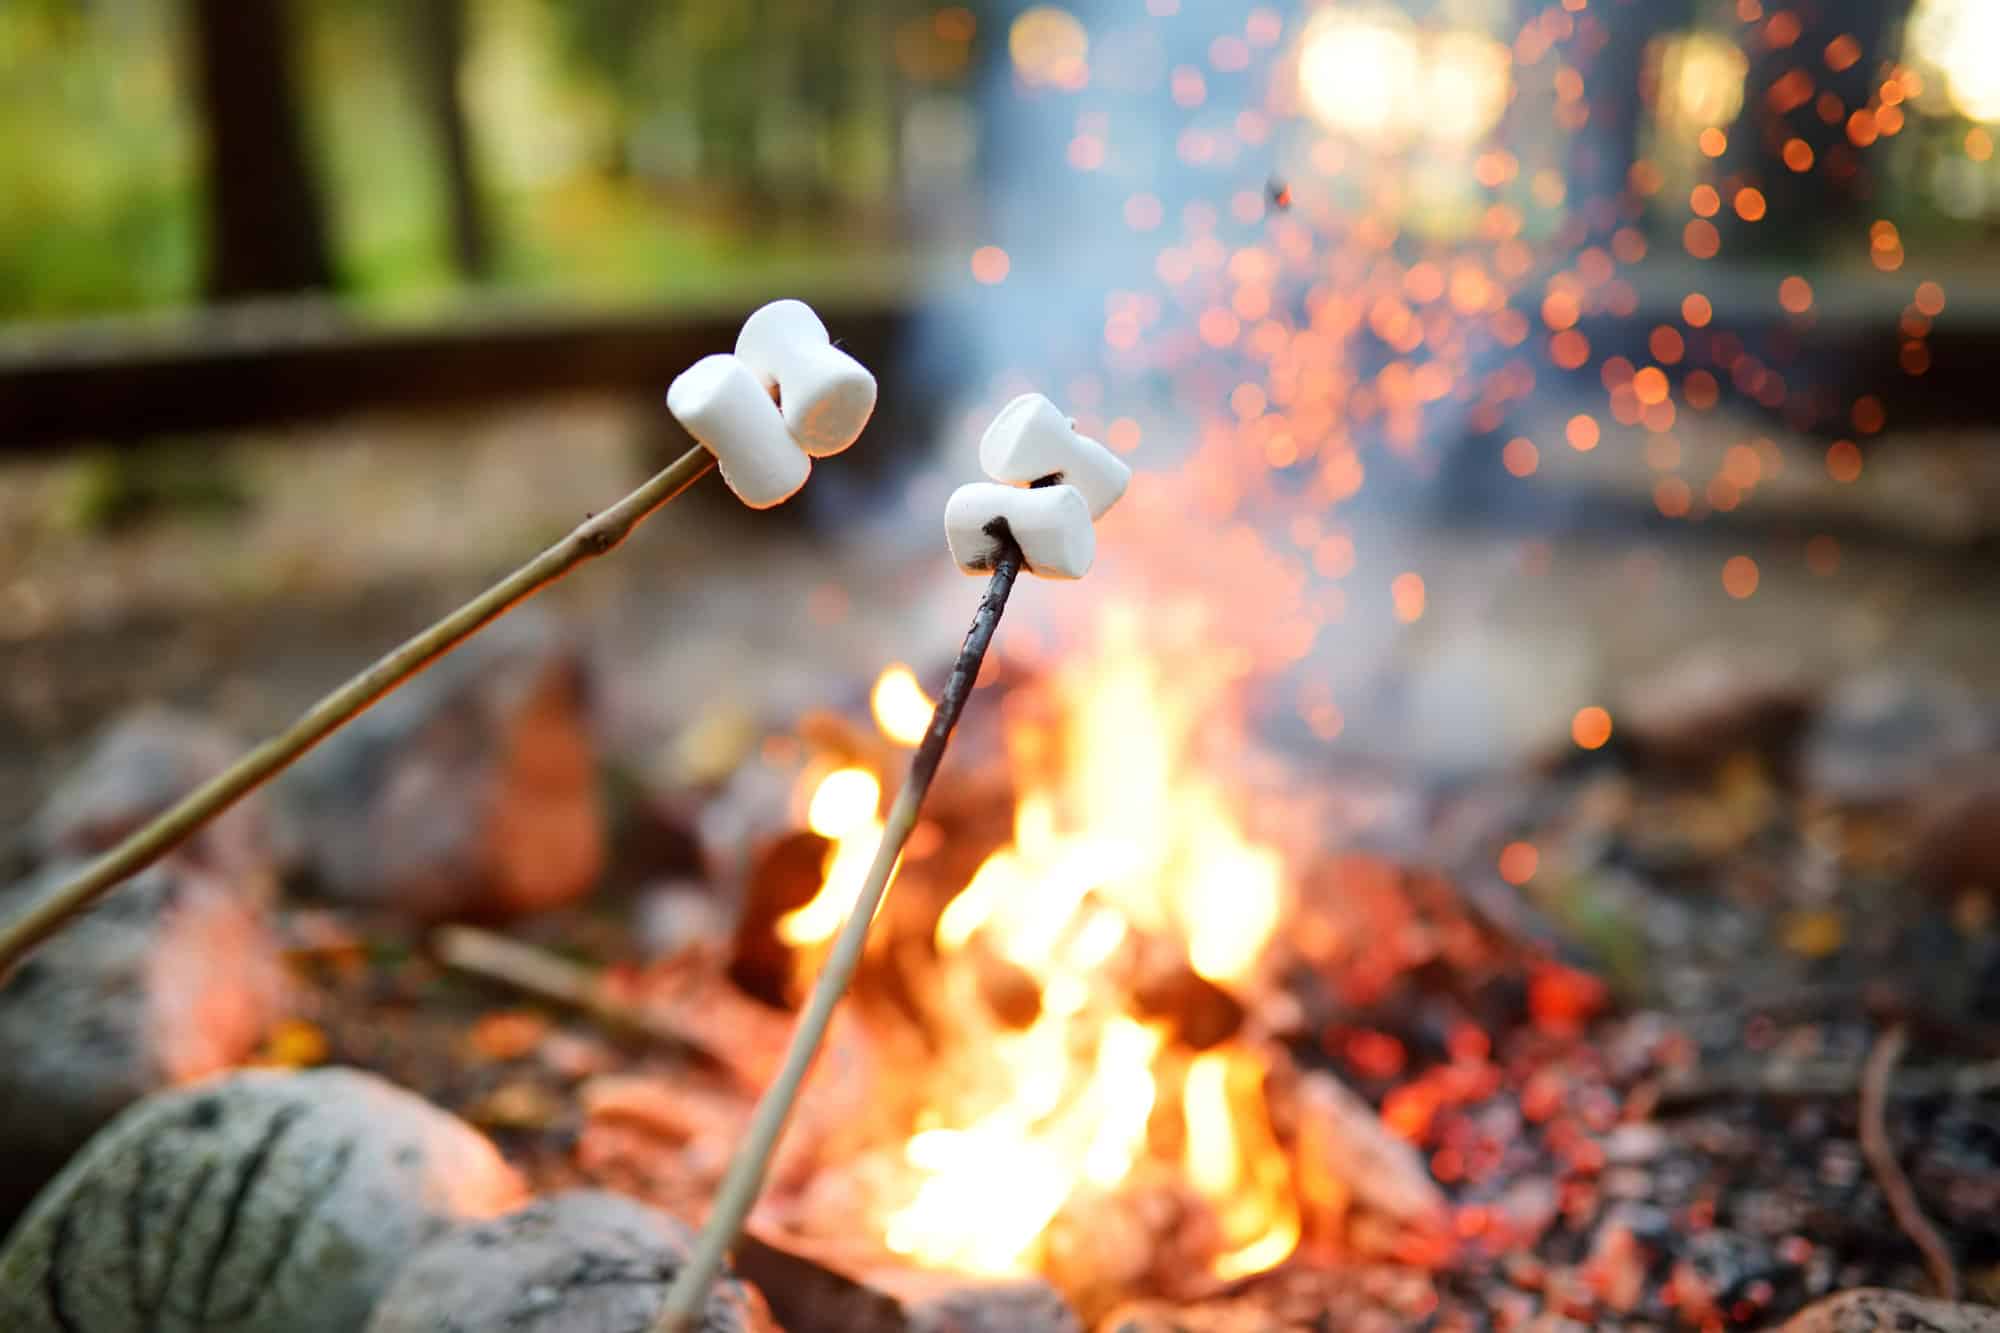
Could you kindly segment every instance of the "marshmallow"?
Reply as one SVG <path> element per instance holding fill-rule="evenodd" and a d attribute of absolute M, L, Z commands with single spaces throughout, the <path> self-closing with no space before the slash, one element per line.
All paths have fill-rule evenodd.
<path fill-rule="evenodd" d="M 809 306 L 797 300 L 780 300 L 760 308 L 745 321 L 734 352 L 770 390 L 775 389 L 783 418 L 802 449 L 816 458 L 837 454 L 853 444 L 871 416 L 878 390 L 872 373 L 832 344 L 826 327 Z"/>
<path fill-rule="evenodd" d="M 776 405 L 754 373 L 735 356 L 715 354 L 698 361 L 674 380 L 667 393 L 667 408 L 691 435 L 716 456 L 723 479 L 745 504 L 754 509 L 773 508 L 803 487 L 811 471 L 811 461 L 789 433 Z"/>
<path fill-rule="evenodd" d="M 1086 499 L 1092 519 L 1099 518 L 1123 496 L 1131 479 L 1131 468 L 1103 445 L 1078 433 L 1073 424 L 1042 394 L 1028 393 L 1015 398 L 1001 410 L 983 436 L 979 448 L 981 467 L 994 480 L 1021 487 L 1051 477 L 1076 488 Z"/>
<path fill-rule="evenodd" d="M 990 571 L 998 559 L 1000 544 L 993 525 L 1003 522 L 1022 552 L 1028 571 L 1045 578 L 1076 579 L 1088 572 L 1094 558 L 1095 538 L 1088 504 L 1079 490 L 1066 484 L 1026 489 L 983 482 L 963 485 L 950 496 L 945 513 L 946 536 L 953 558 L 964 573 L 973 574 Z"/>

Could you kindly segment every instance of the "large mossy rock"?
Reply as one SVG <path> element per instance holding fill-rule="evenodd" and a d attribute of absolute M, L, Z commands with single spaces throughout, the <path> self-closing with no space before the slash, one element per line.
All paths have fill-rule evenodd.
<path fill-rule="evenodd" d="M 43 1192 L 0 1250 L 0 1328 L 12 1333 L 185 1333 L 226 1328 L 237 1333 L 350 1333 L 364 1326 L 382 1292 L 418 1247 L 459 1221 L 498 1214 L 520 1202 L 521 1183 L 487 1139 L 449 1114 L 373 1075 L 339 1068 L 300 1073 L 246 1071 L 150 1097 L 104 1128 Z"/>

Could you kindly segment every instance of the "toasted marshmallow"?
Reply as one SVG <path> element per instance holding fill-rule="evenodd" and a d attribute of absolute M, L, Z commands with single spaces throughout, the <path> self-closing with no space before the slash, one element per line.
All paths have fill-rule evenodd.
<path fill-rule="evenodd" d="M 837 454 L 853 444 L 869 420 L 878 395 L 874 376 L 852 357 L 832 345 L 827 329 L 812 309 L 801 301 L 786 299 L 761 307 L 745 321 L 734 352 L 775 395 L 786 425 L 804 452 L 817 458 Z"/>
<path fill-rule="evenodd" d="M 1015 398 L 1002 409 L 983 435 L 979 448 L 981 467 L 994 480 L 1016 486 L 1026 486 L 1052 477 L 1077 489 L 1086 500 L 1092 519 L 1100 518 L 1123 496 L 1131 480 L 1131 468 L 1102 444 L 1078 433 L 1071 421 L 1041 394 L 1029 393 Z"/>
<path fill-rule="evenodd" d="M 745 504 L 754 509 L 770 508 L 790 498 L 807 482 L 812 462 L 789 431 L 769 393 L 755 374 L 736 356 L 715 353 L 695 363 L 674 380 L 666 397 L 667 408 L 691 435 L 716 456 L 723 479 Z"/>
<path fill-rule="evenodd" d="M 992 570 L 999 556 L 1002 531 L 1009 532 L 1021 549 L 1027 571 L 1045 578 L 1076 579 L 1087 573 L 1094 559 L 1095 537 L 1088 505 L 1080 491 L 1070 485 L 1053 485 L 1029 489 L 984 482 L 963 485 L 950 496 L 945 513 L 946 536 L 953 558 L 962 571 L 971 575 Z"/>

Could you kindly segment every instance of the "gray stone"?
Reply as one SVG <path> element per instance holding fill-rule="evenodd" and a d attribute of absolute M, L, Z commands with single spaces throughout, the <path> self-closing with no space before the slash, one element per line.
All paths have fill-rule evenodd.
<path fill-rule="evenodd" d="M 276 1015 L 283 991 L 282 959 L 259 902 L 234 879 L 175 854 L 120 886 L 28 957 L 0 987 L 0 1153 L 8 1167 L 0 1176 L 0 1224 L 11 1218 L 87 1139 L 119 1112 L 151 1092 L 219 1071 L 240 1062 L 258 1046 Z M 58 862 L 21 884 L 0 892 L 0 918 L 40 896 L 82 863 Z"/>
<path fill-rule="evenodd" d="M 279 787 L 295 848 L 320 887 L 332 898 L 354 905 L 387 909 L 416 920 L 501 916 L 546 909 L 577 898 L 594 884 L 604 865 L 606 839 L 592 745 L 587 733 L 584 671 L 578 649 L 550 618 L 530 608 L 513 612 L 476 635 L 324 742 L 282 780 Z"/>
<path fill-rule="evenodd" d="M 694 1241 L 693 1233 L 676 1219 L 624 1196 L 596 1191 L 577 1191 L 548 1196 L 506 1216 L 462 1225 L 423 1247 L 400 1273 L 374 1311 L 366 1333 L 645 1333 Z M 740 1333 L 769 1327 L 767 1315 L 739 1282 L 725 1279 L 711 1290 L 701 1329 L 706 1333 Z"/>
<path fill-rule="evenodd" d="M 383 1290 L 417 1247 L 456 1221 L 495 1214 L 519 1202 L 521 1185 L 490 1143 L 456 1118 L 372 1075 L 340 1068 L 300 1073 L 246 1071 L 153 1096 L 102 1131 L 42 1194 L 0 1251 L 0 1327 L 15 1333 L 176 1333 L 225 1328 L 242 1333 L 349 1333 L 363 1326 Z"/>
<path fill-rule="evenodd" d="M 1846 679 L 1833 690 L 1803 742 L 1803 774 L 1809 791 L 1846 803 L 1870 804 L 1902 800 L 1958 762 L 1994 747 L 1994 724 L 1973 692 L 1960 682 L 1926 672 L 1885 668 Z"/>
<path fill-rule="evenodd" d="M 91 857 L 103 852 L 226 768 L 242 749 L 234 737 L 198 718 L 149 706 L 123 716 L 101 732 L 78 767 L 56 787 L 30 821 L 26 848 L 38 862 Z M 262 795 L 252 792 L 197 832 L 179 850 L 184 857 L 233 874 L 263 873 L 272 858 L 272 833 Z"/>

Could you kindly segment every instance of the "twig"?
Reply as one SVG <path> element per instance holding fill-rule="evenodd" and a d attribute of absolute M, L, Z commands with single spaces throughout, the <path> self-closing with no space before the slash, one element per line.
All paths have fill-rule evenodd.
<path fill-rule="evenodd" d="M 697 446 L 602 513 L 595 515 L 513 574 L 406 642 L 320 700 L 287 730 L 270 738 L 0 928 L 0 982 L 33 949 L 106 892 L 173 849 L 207 823 L 428 664 L 519 603 L 579 565 L 614 549 L 650 514 L 685 491 L 714 465 L 713 455 Z"/>
<path fill-rule="evenodd" d="M 762 1189 L 769 1162 L 837 1006 L 858 967 L 870 927 L 974 683 L 1021 566 L 1022 554 L 1010 535 L 1003 535 L 992 576 L 924 737 L 912 759 L 909 774 L 885 820 L 884 831 L 866 879 L 818 977 L 774 1083 L 759 1101 L 747 1132 L 720 1185 L 716 1202 L 689 1258 L 670 1287 L 653 1333 L 692 1333 L 712 1283 Z"/>
<path fill-rule="evenodd" d="M 608 993 L 597 973 L 541 949 L 492 932 L 464 926 L 443 926 L 431 934 L 431 948 L 447 968 L 519 991 L 535 999 L 583 1013 L 608 1029 L 654 1042 L 721 1068 L 727 1063 L 692 1036 L 642 1006 L 628 1004 Z"/>
<path fill-rule="evenodd" d="M 1906 1045 L 1906 1030 L 1899 1024 L 1884 1032 L 1868 1055 L 1860 1096 L 1860 1144 L 1899 1226 L 1919 1250 L 1939 1298 L 1949 1301 L 1957 1300 L 1959 1288 L 1957 1269 L 1947 1244 L 1924 1213 L 1887 1134 L 1885 1111 L 1889 1087 Z"/>

